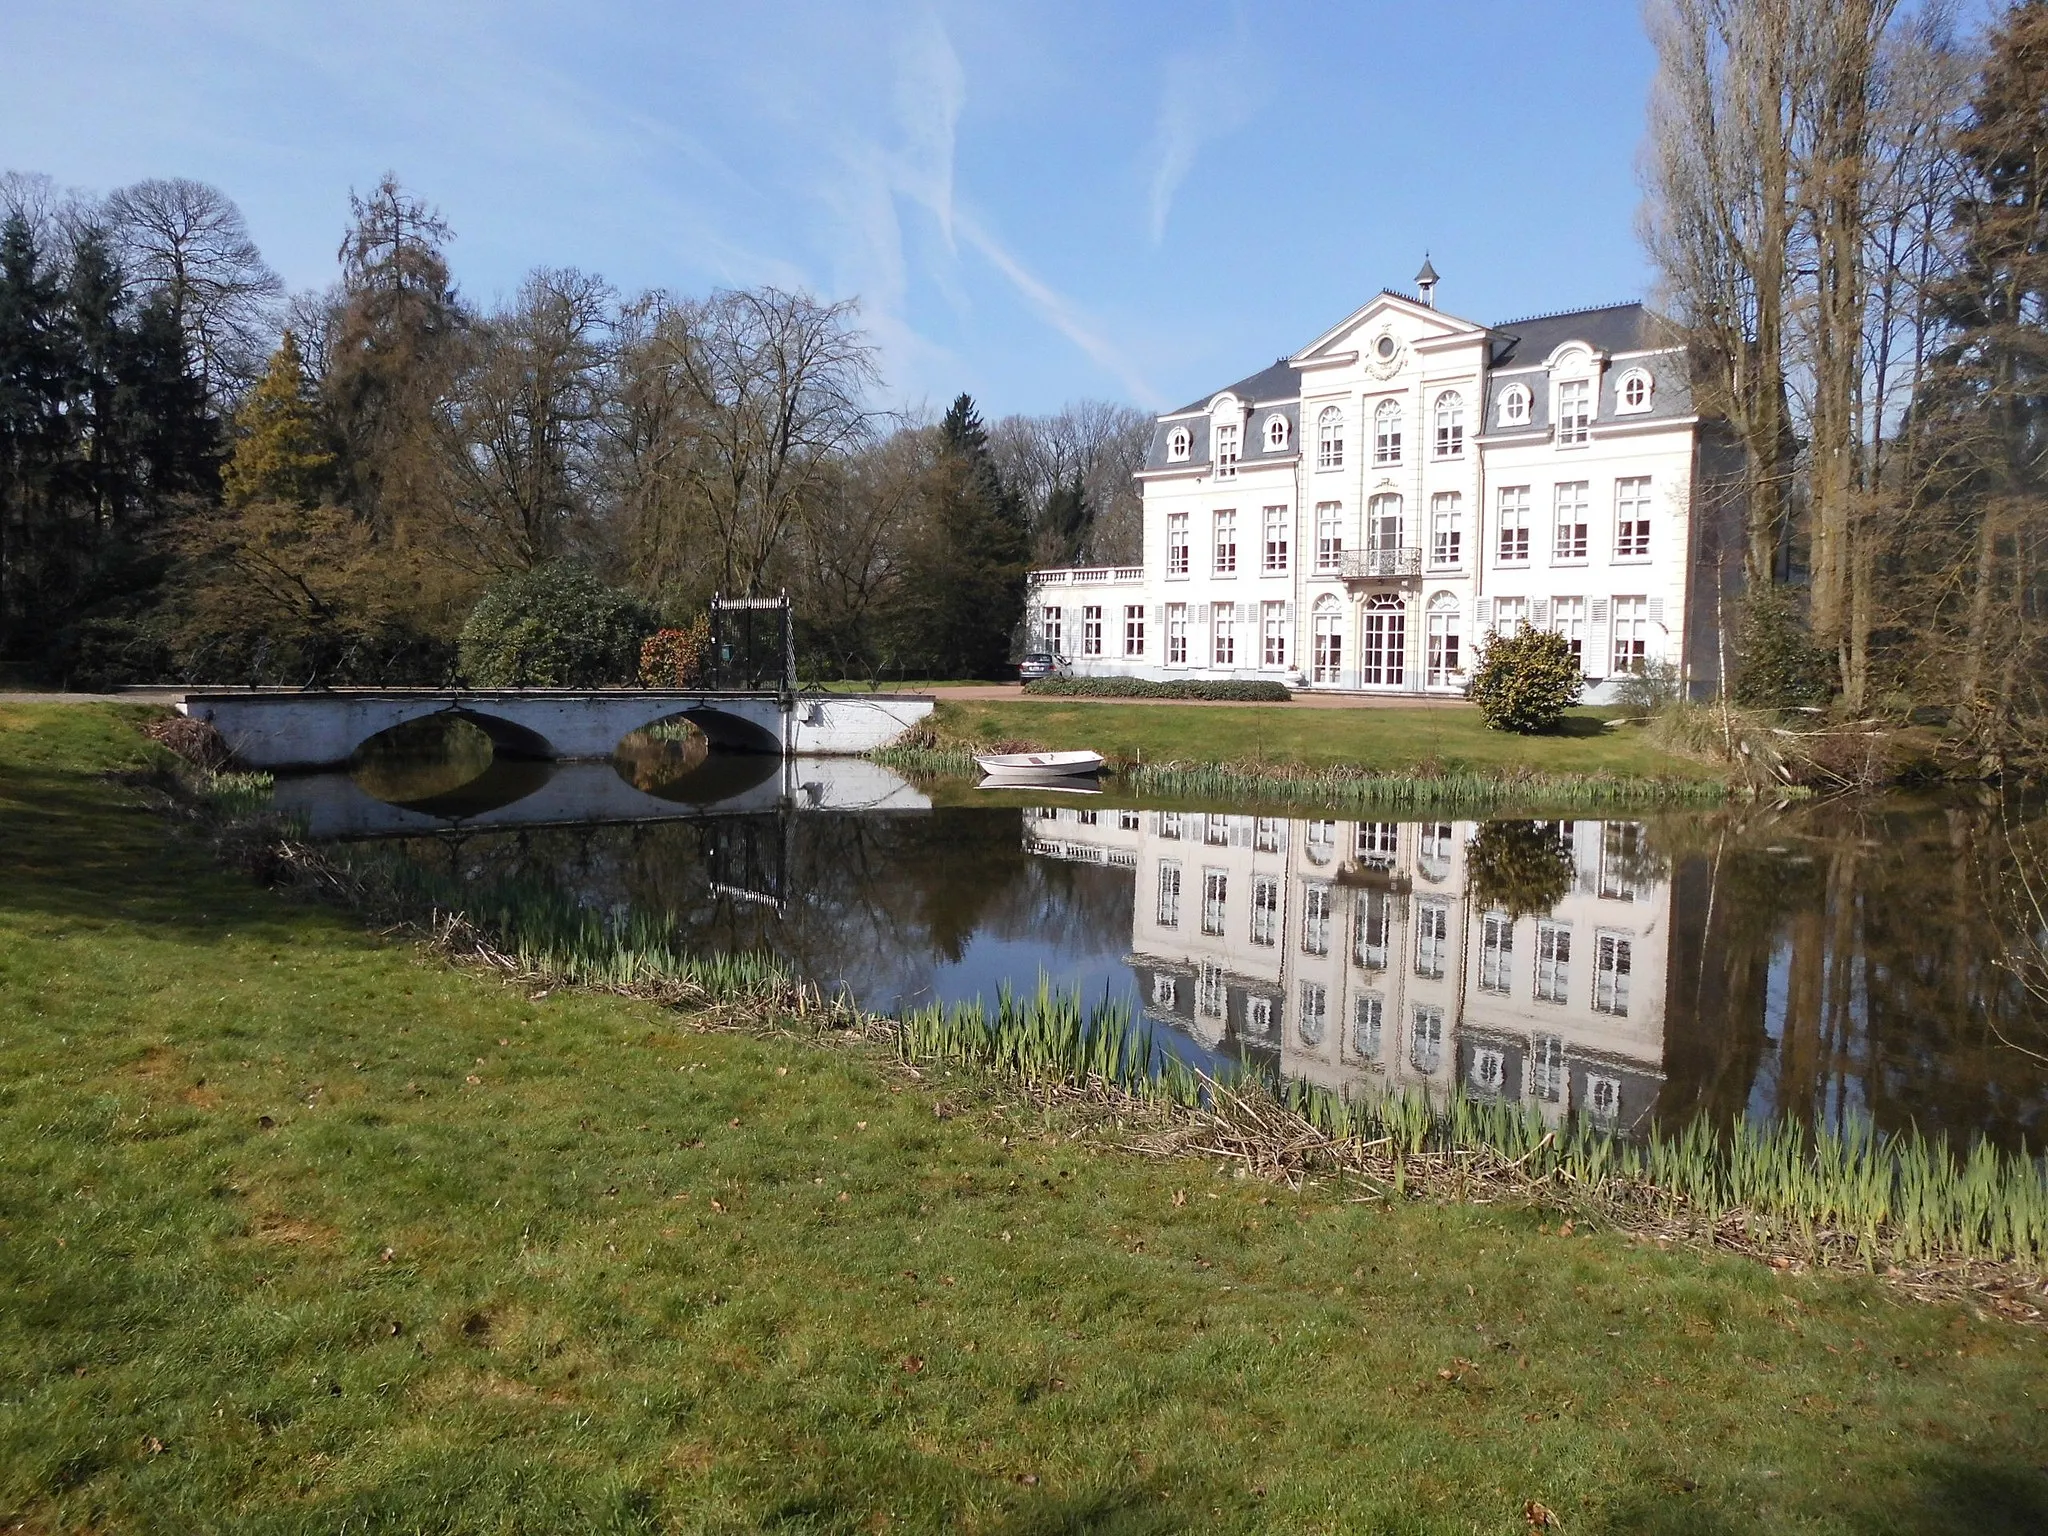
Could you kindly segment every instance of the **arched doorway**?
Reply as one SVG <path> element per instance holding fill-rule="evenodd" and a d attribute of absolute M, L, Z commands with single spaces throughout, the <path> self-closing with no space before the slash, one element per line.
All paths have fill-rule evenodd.
<path fill-rule="evenodd" d="M 1334 597 L 1325 595 L 1316 604 L 1312 617 L 1312 651 L 1311 682 L 1319 685 L 1336 685 L 1341 683 L 1344 657 L 1344 616 L 1340 605 Z"/>
<path fill-rule="evenodd" d="M 1404 599 L 1397 594 L 1382 593 L 1369 598 L 1363 620 L 1363 640 L 1361 652 L 1361 685 L 1368 687 L 1402 687 L 1405 683 L 1405 662 L 1406 640 Z"/>

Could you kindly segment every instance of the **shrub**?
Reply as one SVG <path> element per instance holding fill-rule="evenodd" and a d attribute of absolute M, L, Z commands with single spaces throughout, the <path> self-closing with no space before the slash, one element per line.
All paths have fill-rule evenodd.
<path fill-rule="evenodd" d="M 1584 678 L 1564 636 L 1551 630 L 1526 629 L 1512 636 L 1492 635 L 1484 647 L 1468 690 L 1489 728 L 1530 735 L 1554 729 L 1566 710 L 1577 701 Z"/>
<path fill-rule="evenodd" d="M 685 628 L 663 627 L 641 644 L 639 659 L 639 677 L 642 685 L 651 688 L 689 688 L 700 683 L 712 641 L 708 616 L 699 615 Z"/>
<path fill-rule="evenodd" d="M 1814 643 L 1792 594 L 1779 586 L 1750 590 L 1742 605 L 1738 642 L 1740 658 L 1731 690 L 1734 702 L 1747 707 L 1790 708 L 1825 705 L 1835 689 L 1835 657 Z"/>
<path fill-rule="evenodd" d="M 1671 707 L 1681 697 L 1682 685 L 1677 669 L 1669 662 L 1657 661 L 1649 664 L 1642 672 L 1623 675 L 1615 685 L 1614 697 L 1616 702 L 1634 714 L 1655 715 Z"/>
<path fill-rule="evenodd" d="M 1551 911 L 1570 892 L 1576 871 L 1574 856 L 1557 824 L 1522 820 L 1491 820 L 1481 823 L 1469 847 L 1467 858 L 1468 884 L 1479 907 L 1500 908 L 1515 917 Z"/>
<path fill-rule="evenodd" d="M 1023 691 L 1028 695 L 1064 697 L 1087 697 L 1244 702 L 1286 702 L 1293 696 L 1281 682 L 1262 680 L 1193 680 L 1155 681 L 1131 677 L 1111 676 L 1106 677 L 1070 676 L 1040 679 L 1025 684 Z"/>
<path fill-rule="evenodd" d="M 489 687 L 590 687 L 623 684 L 633 681 L 642 638 L 656 623 L 653 614 L 632 596 L 609 587 L 580 566 L 556 563 L 517 574 L 492 587 L 476 605 L 464 626 L 460 644 L 462 671 L 472 684 Z"/>

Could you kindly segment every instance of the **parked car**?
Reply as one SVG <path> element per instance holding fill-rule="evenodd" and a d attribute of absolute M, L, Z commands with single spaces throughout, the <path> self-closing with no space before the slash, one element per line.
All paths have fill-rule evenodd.
<path fill-rule="evenodd" d="M 1017 666 L 1020 680 L 1025 682 L 1061 675 L 1065 669 L 1063 661 L 1053 653 L 1026 653 Z"/>

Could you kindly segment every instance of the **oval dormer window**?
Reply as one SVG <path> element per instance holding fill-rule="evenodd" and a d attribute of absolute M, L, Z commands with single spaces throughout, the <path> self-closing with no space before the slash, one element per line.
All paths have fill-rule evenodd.
<path fill-rule="evenodd" d="M 1645 369 L 1630 369 L 1620 380 L 1618 390 L 1619 409 L 1623 412 L 1643 412 L 1650 408 L 1653 386 L 1651 376 Z"/>
<path fill-rule="evenodd" d="M 1289 425 L 1286 416 L 1276 413 L 1268 418 L 1265 428 L 1266 445 L 1269 451 L 1282 451 L 1287 447 L 1289 436 Z"/>
<path fill-rule="evenodd" d="M 1503 426 L 1525 425 L 1529 422 L 1530 395 L 1527 389 L 1520 385 L 1513 385 L 1504 390 L 1500 398 L 1500 419 Z"/>
<path fill-rule="evenodd" d="M 1191 435 L 1185 427 L 1174 428 L 1168 439 L 1168 458 L 1174 461 L 1185 461 L 1189 455 L 1191 443 Z"/>

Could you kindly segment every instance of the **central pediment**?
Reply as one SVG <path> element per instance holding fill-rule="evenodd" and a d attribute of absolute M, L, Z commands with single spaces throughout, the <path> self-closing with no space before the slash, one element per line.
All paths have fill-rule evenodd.
<path fill-rule="evenodd" d="M 1486 328 L 1435 309 L 1412 298 L 1385 290 L 1289 358 L 1297 368 L 1341 367 L 1363 359 L 1367 367 L 1397 365 L 1405 349 L 1464 340 L 1478 341 L 1487 335 Z"/>

